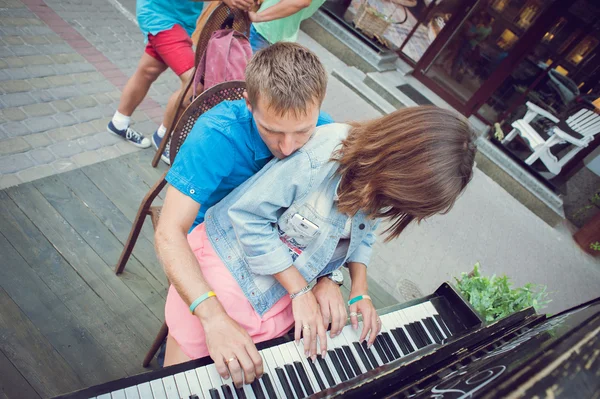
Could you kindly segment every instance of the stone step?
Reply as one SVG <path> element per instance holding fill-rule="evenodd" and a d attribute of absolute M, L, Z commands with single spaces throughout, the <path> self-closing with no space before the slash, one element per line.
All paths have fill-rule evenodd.
<path fill-rule="evenodd" d="M 355 67 L 345 67 L 336 68 L 332 71 L 332 75 L 335 77 L 356 93 L 367 102 L 383 114 L 387 114 L 397 110 L 394 106 L 388 102 L 364 82 L 366 75 Z"/>
<path fill-rule="evenodd" d="M 318 42 L 329 51 L 348 65 L 355 65 L 364 72 L 394 70 L 396 68 L 395 64 L 399 57 L 396 53 L 383 47 L 378 48 L 367 40 L 364 40 L 351 33 L 325 12 L 321 10 L 317 10 L 317 12 L 310 18 L 304 21 L 301 29 Z"/>

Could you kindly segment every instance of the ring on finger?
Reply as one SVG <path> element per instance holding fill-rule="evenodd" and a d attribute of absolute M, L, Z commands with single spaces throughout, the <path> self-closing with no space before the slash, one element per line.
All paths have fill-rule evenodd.
<path fill-rule="evenodd" d="M 378 317 L 376 320 L 376 321 L 379 325 L 381 322 L 380 318 Z"/>
<path fill-rule="evenodd" d="M 311 330 L 311 329 L 310 325 L 303 325 L 303 326 L 302 328 L 307 330 Z"/>
<path fill-rule="evenodd" d="M 232 362 L 238 359 L 236 358 L 238 357 L 234 356 L 225 361 L 226 365 L 227 365 Z"/>
<path fill-rule="evenodd" d="M 357 317 L 358 315 L 358 313 L 356 312 L 350 312 L 349 315 L 351 317 Z"/>

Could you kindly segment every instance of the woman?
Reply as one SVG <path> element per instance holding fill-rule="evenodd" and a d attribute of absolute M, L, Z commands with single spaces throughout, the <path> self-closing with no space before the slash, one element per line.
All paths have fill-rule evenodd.
<path fill-rule="evenodd" d="M 387 240 L 397 237 L 412 220 L 420 221 L 430 216 L 448 212 L 471 178 L 475 154 L 474 136 L 468 122 L 458 114 L 435 107 L 426 106 L 402 109 L 373 121 L 348 124 L 333 124 L 319 127 L 304 147 L 283 160 L 274 159 L 254 176 L 207 212 L 205 222 L 191 232 L 188 239 L 206 278 L 229 315 L 257 342 L 282 336 L 294 325 L 296 341 L 303 335 L 309 357 L 326 351 L 326 331 L 316 300 L 310 289 L 310 283 L 346 264 L 352 279 L 349 309 L 352 323 L 356 329 L 358 313 L 364 321 L 360 339 L 368 338 L 371 345 L 380 329 L 379 319 L 367 294 L 367 270 L 375 237 L 374 232 L 380 220 L 387 221 Z M 164 365 L 208 355 L 202 324 L 190 313 L 190 309 L 213 295 L 205 292 L 189 308 L 172 286 L 169 291 L 165 312 L 170 336 Z M 211 354 L 216 363 L 221 359 L 231 368 L 239 368 L 238 359 L 231 353 Z"/>

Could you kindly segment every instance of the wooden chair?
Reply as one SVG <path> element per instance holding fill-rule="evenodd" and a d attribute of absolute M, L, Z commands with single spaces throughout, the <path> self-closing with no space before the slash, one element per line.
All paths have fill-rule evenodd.
<path fill-rule="evenodd" d="M 195 51 L 194 74 L 202 57 L 206 51 L 209 39 L 214 31 L 221 29 L 234 29 L 248 37 L 251 24 L 247 12 L 229 8 L 225 3 L 221 3 L 217 8 L 212 11 L 201 31 Z M 173 122 L 172 126 L 167 126 L 167 131 L 152 161 L 152 166 L 156 167 L 170 137 L 173 133 L 173 127 L 177 125 Z M 177 121 L 181 113 L 182 106 L 187 96 L 191 96 L 191 88 L 193 80 L 191 78 L 183 92 L 179 95 L 177 111 L 173 121 Z"/>
<path fill-rule="evenodd" d="M 591 142 L 600 131 L 600 116 L 585 103 L 571 110 L 565 118 L 560 119 L 531 102 L 527 102 L 528 111 L 524 117 L 512 123 L 513 129 L 502 142 L 505 146 L 518 134 L 525 140 L 533 153 L 524 161 L 528 165 L 532 165 L 538 158 L 554 176 L 559 174 L 563 166 Z M 533 120 L 541 117 L 550 120 L 553 124 L 547 132 L 549 138 L 544 138 L 532 125 Z M 570 144 L 568 152 L 559 159 L 551 151 L 555 146 L 566 143 Z"/>
<path fill-rule="evenodd" d="M 242 99 L 246 84 L 242 81 L 231 81 L 219 84 L 205 91 L 192 102 L 185 110 L 175 125 L 171 139 L 171 162 L 173 163 L 179 150 L 199 117 L 204 113 L 222 101 Z M 165 172 L 143 199 L 135 219 L 127 241 L 115 269 L 117 275 L 122 273 L 129 258 L 147 216 L 151 217 L 153 228 L 157 227 L 161 206 L 150 206 L 154 200 L 167 183 L 165 179 L 167 172 Z M 143 362 L 143 366 L 146 368 L 162 344 L 168 333 L 168 328 L 164 322 Z"/>

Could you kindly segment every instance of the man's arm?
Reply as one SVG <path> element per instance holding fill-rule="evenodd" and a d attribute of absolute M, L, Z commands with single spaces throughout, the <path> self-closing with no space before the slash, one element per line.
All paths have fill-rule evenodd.
<path fill-rule="evenodd" d="M 287 17 L 311 5 L 311 0 L 281 0 L 280 2 L 270 7 L 256 13 L 254 12 L 249 12 L 249 17 L 252 22 L 266 22 Z"/>
<path fill-rule="evenodd" d="M 155 235 L 155 246 L 158 257 L 163 266 L 168 278 L 184 301 L 188 305 L 198 297 L 211 290 L 202 273 L 198 262 L 187 240 L 187 233 L 199 211 L 201 205 L 171 186 L 169 186 Z M 203 302 L 193 312 L 200 320 L 204 329 L 209 353 L 222 377 L 228 378 L 230 374 L 237 387 L 241 386 L 242 382 L 251 383 L 256 376 L 260 377 L 263 373 L 262 360 L 252 340 L 245 330 L 226 314 L 216 296 Z M 226 365 L 224 361 L 234 357 L 238 359 Z"/>

